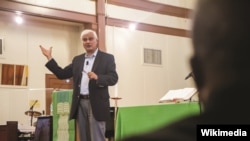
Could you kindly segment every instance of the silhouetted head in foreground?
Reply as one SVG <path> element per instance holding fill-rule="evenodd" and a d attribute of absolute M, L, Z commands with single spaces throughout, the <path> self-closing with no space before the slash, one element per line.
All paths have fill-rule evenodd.
<path fill-rule="evenodd" d="M 225 125 L 231 129 L 232 125 L 250 124 L 250 116 L 249 112 L 250 102 L 250 94 L 249 90 L 250 86 L 250 32 L 250 0 L 242 0 L 238 1 L 234 0 L 198 0 L 198 4 L 194 12 L 193 18 L 192 37 L 194 53 L 190 61 L 196 84 L 199 91 L 199 98 L 203 109 L 200 114 L 189 116 L 172 123 L 164 126 L 156 130 L 147 133 L 129 137 L 122 141 L 193 141 L 197 140 L 197 136 L 201 134 L 198 130 L 197 125 Z M 204 139 L 211 139 L 204 136 Z"/>
<path fill-rule="evenodd" d="M 250 35 L 250 0 L 244 0 L 237 1 L 233 0 L 199 0 L 193 19 L 192 37 L 194 49 L 194 54 L 191 60 L 191 65 L 196 78 L 196 82 L 198 89 L 200 92 L 200 101 L 203 103 L 205 110 L 212 108 L 219 108 L 216 106 L 222 106 L 225 108 L 229 108 L 226 106 L 241 104 L 238 106 L 246 106 L 246 104 L 250 98 L 250 94 L 249 90 L 250 86 Z"/>

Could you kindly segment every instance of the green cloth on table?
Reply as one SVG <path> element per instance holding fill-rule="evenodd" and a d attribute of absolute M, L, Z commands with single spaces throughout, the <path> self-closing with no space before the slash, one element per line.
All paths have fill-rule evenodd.
<path fill-rule="evenodd" d="M 71 90 L 64 90 L 60 91 L 54 91 L 52 94 L 52 99 L 53 113 L 52 111 L 53 117 L 53 141 L 74 141 L 75 139 L 75 121 L 73 120 L 68 120 L 72 98 L 73 91 Z"/>
<path fill-rule="evenodd" d="M 119 107 L 118 109 L 116 121 L 115 138 L 117 140 L 119 140 L 127 136 L 134 135 L 134 134 L 146 132 L 151 131 L 165 125 L 189 115 L 195 114 L 199 114 L 200 110 L 199 105 L 197 102 L 193 102 L 189 103 L 183 103 L 167 104 L 153 105 L 147 106 L 125 107 Z"/>

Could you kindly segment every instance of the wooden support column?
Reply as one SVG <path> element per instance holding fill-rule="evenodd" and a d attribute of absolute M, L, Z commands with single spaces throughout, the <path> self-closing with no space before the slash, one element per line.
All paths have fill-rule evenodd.
<path fill-rule="evenodd" d="M 97 33 L 99 37 L 98 43 L 99 47 L 99 49 L 105 52 L 106 52 L 106 41 L 105 43 L 106 37 L 106 27 L 105 29 L 106 23 L 105 4 L 105 0 L 97 0 L 96 3 L 96 11 L 97 15 L 96 13 L 97 23 Z"/>
<path fill-rule="evenodd" d="M 84 25 L 85 29 L 91 29 L 96 31 L 97 33 L 98 29 L 97 24 L 89 23 L 85 23 Z"/>

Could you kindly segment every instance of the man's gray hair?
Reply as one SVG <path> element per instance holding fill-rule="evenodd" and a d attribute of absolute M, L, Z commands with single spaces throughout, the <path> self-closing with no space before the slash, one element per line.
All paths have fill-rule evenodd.
<path fill-rule="evenodd" d="M 86 30 L 83 30 L 80 36 L 81 41 L 82 39 L 82 37 L 87 34 L 89 33 L 93 33 L 94 36 L 97 41 L 98 39 L 97 33 L 93 30 L 89 29 L 84 29 Z"/>

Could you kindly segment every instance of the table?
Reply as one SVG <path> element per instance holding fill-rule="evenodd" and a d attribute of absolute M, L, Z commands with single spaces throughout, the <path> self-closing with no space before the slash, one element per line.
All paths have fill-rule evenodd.
<path fill-rule="evenodd" d="M 134 134 L 141 133 L 153 130 L 177 120 L 185 117 L 191 115 L 200 113 L 199 103 L 197 102 L 189 102 L 187 103 L 182 103 L 151 105 L 146 106 L 124 107 L 120 107 L 118 108 L 115 131 L 115 140 L 119 140 L 127 136 L 133 135 Z"/>

